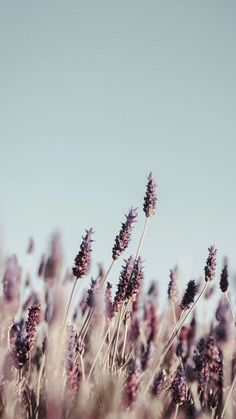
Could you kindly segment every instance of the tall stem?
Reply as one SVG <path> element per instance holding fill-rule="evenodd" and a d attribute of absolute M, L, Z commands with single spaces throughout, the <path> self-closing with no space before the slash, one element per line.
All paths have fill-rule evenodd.
<path fill-rule="evenodd" d="M 178 415 L 179 405 L 180 404 L 177 404 L 175 410 L 174 418 L 172 419 L 176 419 Z"/>
<path fill-rule="evenodd" d="M 78 279 L 78 277 L 76 277 L 71 293 L 69 301 L 67 308 L 67 309 L 64 321 L 64 326 L 65 326 L 67 318 L 71 304 L 73 296 L 76 286 Z"/>
<path fill-rule="evenodd" d="M 126 322 L 125 327 L 125 332 L 123 344 L 122 350 L 122 354 L 121 356 L 123 362 L 124 358 L 126 343 L 127 338 L 128 326 Z"/>
<path fill-rule="evenodd" d="M 40 390 L 41 380 L 44 368 L 45 362 L 45 358 L 46 360 L 45 354 L 43 354 L 42 360 L 39 372 L 37 384 L 37 397 L 36 395 L 37 408 L 36 419 L 38 419 L 39 408 L 40 396 Z"/>
<path fill-rule="evenodd" d="M 120 311 L 119 316 L 118 325 L 116 334 L 115 345 L 113 354 L 112 363 L 112 369 L 113 369 L 115 361 L 117 349 L 119 337 L 120 328 L 122 320 L 122 316 L 123 312 L 124 304 L 123 304 Z"/>
<path fill-rule="evenodd" d="M 230 301 L 229 296 L 227 292 L 227 291 L 224 293 L 227 301 L 229 305 L 230 309 L 234 322 L 234 323 L 236 327 L 236 317 L 234 312 L 233 309 L 232 305 Z"/>
<path fill-rule="evenodd" d="M 224 408 L 223 408 L 221 416 L 222 419 L 224 418 L 224 415 L 226 411 L 227 406 L 229 401 L 235 385 L 236 383 L 236 374 L 234 378 L 234 379 L 231 385 L 227 398 L 225 402 Z"/>
<path fill-rule="evenodd" d="M 110 331 L 110 326 L 109 326 L 105 334 L 98 350 L 95 356 L 93 363 L 91 367 L 88 375 L 87 380 L 89 380 L 92 373 L 96 364 L 98 358 L 103 346 Z"/>
<path fill-rule="evenodd" d="M 139 241 L 137 250 L 135 258 L 136 260 L 139 257 L 141 248 L 146 232 L 149 221 L 149 217 L 146 217 L 145 223 L 144 226 L 142 233 L 142 234 Z"/>

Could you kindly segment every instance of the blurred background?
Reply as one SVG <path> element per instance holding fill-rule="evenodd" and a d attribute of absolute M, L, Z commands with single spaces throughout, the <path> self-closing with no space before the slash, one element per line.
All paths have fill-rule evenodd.
<path fill-rule="evenodd" d="M 144 221 L 142 208 L 148 172 L 153 171 L 158 183 L 158 209 L 149 226 L 142 253 L 145 263 L 146 281 L 155 278 L 159 280 L 161 297 L 165 295 L 170 268 L 179 263 L 182 283 L 202 275 L 209 245 L 214 243 L 218 249 L 218 278 L 224 255 L 228 255 L 230 271 L 233 278 L 236 272 L 236 215 L 235 168 L 236 146 L 235 138 L 236 118 L 236 57 L 235 53 L 236 31 L 235 21 L 236 5 L 235 0 L 217 1 L 162 0 L 148 1 L 60 1 L 56 0 L 35 2 L 23 0 L 1 3 L 0 23 L 1 77 L 0 116 L 1 145 L 0 162 L 0 181 L 1 195 L 0 214 L 1 248 L 2 258 L 15 252 L 23 264 L 29 236 L 35 239 L 35 258 L 38 264 L 41 253 L 47 249 L 50 233 L 61 230 L 66 265 L 71 267 L 85 229 L 92 226 L 95 231 L 92 273 L 96 272 L 96 262 L 110 263 L 114 239 L 130 206 L 139 207 L 139 218 L 134 230 L 133 240 L 126 256 L 135 251 Z M 122 260 L 113 271 L 111 279 L 115 284 Z"/>

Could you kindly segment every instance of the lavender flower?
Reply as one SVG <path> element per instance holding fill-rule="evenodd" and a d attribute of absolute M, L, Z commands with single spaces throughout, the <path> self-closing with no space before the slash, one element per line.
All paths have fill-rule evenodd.
<path fill-rule="evenodd" d="M 5 300 L 10 303 L 14 300 L 19 297 L 19 285 L 21 273 L 21 269 L 18 264 L 18 261 L 15 255 L 11 256 L 13 257 L 8 258 L 6 265 L 6 269 L 3 278 L 3 291 Z"/>
<path fill-rule="evenodd" d="M 194 301 L 195 296 L 197 292 L 197 285 L 196 285 L 194 280 L 190 280 L 187 285 L 187 288 L 182 299 L 180 306 L 181 310 L 185 310 L 189 308 L 190 306 Z"/>
<path fill-rule="evenodd" d="M 153 396 L 159 396 L 162 391 L 163 391 L 165 384 L 166 377 L 166 373 L 165 370 L 163 370 L 158 374 L 156 375 L 154 379 L 153 384 L 151 391 Z"/>
<path fill-rule="evenodd" d="M 127 379 L 125 393 L 125 405 L 127 409 L 131 409 L 133 406 L 137 397 L 138 387 L 138 377 L 140 373 L 140 366 L 138 362 L 137 361 L 135 362 L 131 362 L 129 369 L 130 369 Z"/>
<path fill-rule="evenodd" d="M 111 292 L 112 286 L 113 285 L 109 283 L 111 282 L 107 282 L 106 286 L 105 295 L 105 314 L 108 319 L 111 319 L 112 317 L 113 312 L 112 297 Z"/>
<path fill-rule="evenodd" d="M 132 256 L 130 256 L 127 261 L 126 259 L 125 261 L 125 265 L 123 265 L 118 284 L 116 293 L 113 304 L 113 314 L 117 313 L 122 303 L 124 302 L 128 285 L 133 271 L 134 263 Z"/>
<path fill-rule="evenodd" d="M 168 286 L 168 297 L 171 302 L 176 303 L 178 297 L 177 284 L 177 268 L 170 270 L 170 280 Z"/>
<path fill-rule="evenodd" d="M 214 279 L 216 271 L 216 259 L 217 249 L 215 249 L 214 245 L 213 245 L 208 248 L 209 252 L 209 253 L 204 270 L 205 272 L 205 282 L 210 281 Z"/>
<path fill-rule="evenodd" d="M 154 342 L 157 335 L 157 331 L 158 323 L 156 307 L 154 304 L 151 304 L 147 311 L 147 318 L 148 334 L 147 341 L 148 343 L 153 342 Z"/>
<path fill-rule="evenodd" d="M 74 396 L 77 393 L 79 386 L 80 375 L 78 363 L 75 362 L 75 347 L 76 335 L 74 330 L 71 325 L 67 330 L 68 334 L 67 341 L 66 362 L 67 382 L 69 392 Z"/>
<path fill-rule="evenodd" d="M 155 213 L 157 200 L 156 189 L 156 182 L 154 177 L 153 176 L 152 172 L 149 173 L 146 194 L 144 198 L 144 202 L 143 209 L 146 216 L 148 218 L 154 215 Z"/>
<path fill-rule="evenodd" d="M 132 227 L 134 222 L 136 221 L 137 213 L 137 208 L 135 209 L 131 208 L 129 211 L 128 215 L 126 215 L 126 220 L 122 225 L 121 229 L 119 233 L 116 237 L 115 239 L 115 243 L 112 250 L 112 256 L 113 260 L 116 260 L 127 248 L 131 238 Z"/>
<path fill-rule="evenodd" d="M 143 269 L 143 263 L 140 256 L 139 258 L 134 261 L 134 264 L 133 271 L 128 284 L 125 297 L 127 301 L 128 300 L 133 299 L 134 302 L 136 298 L 136 297 L 140 290 L 140 287 L 143 281 L 144 276 Z"/>
<path fill-rule="evenodd" d="M 61 241 L 61 237 L 59 233 L 55 233 L 52 237 L 51 242 L 51 249 L 50 254 L 45 265 L 44 274 L 45 281 L 46 280 L 52 280 L 59 276 L 60 272 L 63 262 L 63 254 Z"/>
<path fill-rule="evenodd" d="M 91 245 L 92 241 L 91 237 L 93 233 L 92 228 L 90 230 L 86 230 L 86 233 L 82 241 L 79 252 L 75 259 L 74 266 L 72 270 L 74 275 L 76 278 L 80 278 L 88 274 L 90 266 L 90 259 Z"/>
<path fill-rule="evenodd" d="M 43 276 L 45 272 L 46 262 L 45 255 L 43 254 L 41 258 L 41 259 L 38 270 L 38 275 L 39 277 Z"/>
<path fill-rule="evenodd" d="M 95 281 L 92 277 L 90 287 L 87 292 L 88 293 L 87 300 L 87 306 L 91 308 L 95 308 L 96 300 L 96 296 L 101 287 L 100 286 L 98 279 L 95 279 Z"/>
<path fill-rule="evenodd" d="M 32 349 L 34 342 L 35 335 L 36 331 L 36 326 L 39 324 L 40 320 L 40 316 L 41 308 L 39 304 L 34 304 L 36 305 L 31 306 L 28 311 L 28 318 L 25 325 L 26 327 L 26 331 L 28 335 L 28 338 L 30 350 Z"/>
<path fill-rule="evenodd" d="M 19 323 L 15 323 L 12 327 L 12 328 L 10 332 L 11 340 L 11 345 L 13 345 L 13 347 L 11 351 L 11 354 L 14 365 L 17 369 L 22 369 L 28 360 L 29 356 L 29 351 L 30 349 L 29 344 L 28 335 L 26 331 L 25 324 L 23 320 L 22 319 Z"/>
<path fill-rule="evenodd" d="M 182 366 L 179 366 L 171 383 L 170 388 L 172 390 L 172 394 L 173 402 L 177 404 L 182 405 L 187 399 L 188 390 L 185 378 L 184 370 L 183 370 Z"/>
<path fill-rule="evenodd" d="M 147 346 L 147 347 L 143 349 L 143 352 L 141 358 L 141 363 L 142 371 L 146 370 L 147 369 L 150 358 L 154 351 L 154 349 L 153 345 L 151 341 L 148 341 Z"/>
<path fill-rule="evenodd" d="M 225 293 L 227 290 L 229 285 L 228 276 L 228 269 L 227 265 L 225 265 L 222 270 L 220 281 L 220 288 L 223 293 Z"/>

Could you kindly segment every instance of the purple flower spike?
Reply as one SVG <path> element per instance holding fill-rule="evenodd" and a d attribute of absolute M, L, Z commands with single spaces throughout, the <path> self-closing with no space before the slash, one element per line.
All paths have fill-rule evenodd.
<path fill-rule="evenodd" d="M 112 254 L 113 260 L 116 260 L 127 248 L 131 238 L 132 227 L 134 222 L 136 221 L 137 213 L 137 208 L 135 209 L 131 208 L 129 211 L 128 215 L 126 215 L 126 220 L 122 225 L 120 232 L 116 237 L 114 247 L 113 245 Z"/>
<path fill-rule="evenodd" d="M 30 350 L 33 348 L 36 331 L 36 328 L 40 321 L 40 316 L 41 308 L 39 304 L 34 304 L 36 305 L 31 306 L 28 311 L 28 319 L 26 322 L 26 331 L 28 335 L 28 339 Z"/>
<path fill-rule="evenodd" d="M 144 198 L 144 202 L 143 209 L 146 216 L 148 218 L 154 215 L 155 214 L 157 199 L 156 188 L 157 186 L 156 181 L 152 173 L 152 172 L 149 173 L 146 194 Z"/>
<path fill-rule="evenodd" d="M 140 256 L 139 258 L 135 260 L 133 269 L 130 280 L 129 281 L 126 292 L 126 299 L 130 301 L 131 297 L 134 302 L 140 290 L 141 285 L 143 281 L 144 276 L 143 269 L 143 263 Z"/>
<path fill-rule="evenodd" d="M 127 287 L 128 285 L 133 271 L 134 263 L 132 256 L 130 256 L 126 262 L 125 260 L 125 265 L 121 268 L 123 268 L 120 275 L 116 293 L 113 304 L 113 314 L 117 313 L 122 303 L 124 302 L 126 294 Z"/>
<path fill-rule="evenodd" d="M 222 270 L 220 281 L 220 288 L 223 293 L 225 293 L 227 290 L 229 286 L 228 275 L 228 269 L 227 265 L 225 265 Z"/>
<path fill-rule="evenodd" d="M 187 398 L 188 390 L 186 382 L 185 377 L 184 371 L 182 366 L 179 366 L 176 372 L 174 377 L 171 382 L 170 388 L 172 392 L 172 395 L 174 403 L 181 405 L 185 402 L 186 402 Z"/>
<path fill-rule="evenodd" d="M 192 303 L 194 302 L 195 296 L 197 292 L 197 285 L 196 285 L 194 280 L 190 280 L 187 285 L 187 287 L 181 302 L 180 306 L 181 310 L 185 310 L 189 308 Z"/>
<path fill-rule="evenodd" d="M 216 258 L 217 250 L 214 245 L 213 245 L 208 248 L 209 252 L 208 259 L 207 257 L 206 265 L 204 269 L 205 273 L 205 282 L 210 281 L 213 279 L 214 279 L 216 271 Z"/>
<path fill-rule="evenodd" d="M 91 249 L 91 244 L 93 240 L 91 238 L 93 233 L 92 228 L 90 230 L 86 230 L 86 234 L 83 238 L 78 255 L 76 256 L 73 269 L 72 268 L 73 273 L 76 278 L 80 278 L 83 276 L 87 275 L 89 271 L 91 259 L 90 255 Z"/>
<path fill-rule="evenodd" d="M 176 303 L 177 299 L 178 299 L 177 282 L 177 268 L 172 269 L 170 271 L 170 276 L 169 274 L 170 280 L 168 286 L 168 298 L 170 302 Z"/>

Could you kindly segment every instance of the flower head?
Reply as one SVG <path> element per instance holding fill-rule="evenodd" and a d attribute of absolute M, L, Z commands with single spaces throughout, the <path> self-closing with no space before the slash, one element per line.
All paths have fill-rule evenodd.
<path fill-rule="evenodd" d="M 156 182 L 152 172 L 149 173 L 146 194 L 144 198 L 144 202 L 143 207 L 144 212 L 147 218 L 153 216 L 155 213 L 157 200 L 156 189 Z"/>
<path fill-rule="evenodd" d="M 181 302 L 180 306 L 181 310 L 185 310 L 189 308 L 190 306 L 194 301 L 195 296 L 197 292 L 197 285 L 196 285 L 194 280 L 190 280 L 187 285 L 187 287 Z"/>
<path fill-rule="evenodd" d="M 185 377 L 184 371 L 182 366 L 179 366 L 176 372 L 174 377 L 171 382 L 170 389 L 172 390 L 172 394 L 173 400 L 174 402 L 179 404 L 180 405 L 186 402 L 187 398 L 188 390 Z"/>
<path fill-rule="evenodd" d="M 29 346 L 31 350 L 32 349 L 34 341 L 36 330 L 36 326 L 39 324 L 40 320 L 40 314 L 41 308 L 39 304 L 35 304 L 28 309 L 28 318 L 25 325 L 26 327 L 26 331 L 28 335 Z"/>
<path fill-rule="evenodd" d="M 210 281 L 213 279 L 214 279 L 216 271 L 216 258 L 217 250 L 214 245 L 213 245 L 208 248 L 209 252 L 209 253 L 204 270 L 205 272 L 205 282 Z"/>
<path fill-rule="evenodd" d="M 177 269 L 175 268 L 175 269 L 171 270 L 173 269 L 170 270 L 170 280 L 168 286 L 168 297 L 171 302 L 175 303 L 177 300 L 178 295 L 177 286 Z"/>
<path fill-rule="evenodd" d="M 128 285 L 133 271 L 134 264 L 134 260 L 132 256 L 130 256 L 127 261 L 125 259 L 125 263 L 122 268 L 120 275 L 116 293 L 113 304 L 113 314 L 118 312 L 119 309 L 122 303 L 124 302 Z"/>
<path fill-rule="evenodd" d="M 229 285 L 228 276 L 228 269 L 227 265 L 225 265 L 222 270 L 221 274 L 220 283 L 220 288 L 224 294 L 227 290 Z"/>
<path fill-rule="evenodd" d="M 124 223 L 122 223 L 122 226 L 120 231 L 118 235 L 116 236 L 114 245 L 112 251 L 112 256 L 113 260 L 116 260 L 127 248 L 131 238 L 131 235 L 133 224 L 136 220 L 137 214 L 137 208 L 135 209 L 131 208 L 129 211 L 128 215 L 126 215 L 126 219 Z"/>
<path fill-rule="evenodd" d="M 91 238 L 93 233 L 92 228 L 90 230 L 86 230 L 86 233 L 81 243 L 79 252 L 75 259 L 74 266 L 72 270 L 74 275 L 76 278 L 80 278 L 88 274 L 90 266 L 91 256 L 90 258 L 92 238 L 91 240 Z"/>
<path fill-rule="evenodd" d="M 143 281 L 144 276 L 143 269 L 143 263 L 140 256 L 134 262 L 133 270 L 127 287 L 126 294 L 125 298 L 128 300 L 133 299 L 133 301 L 136 301 L 136 297 L 140 290 L 140 287 Z"/>

